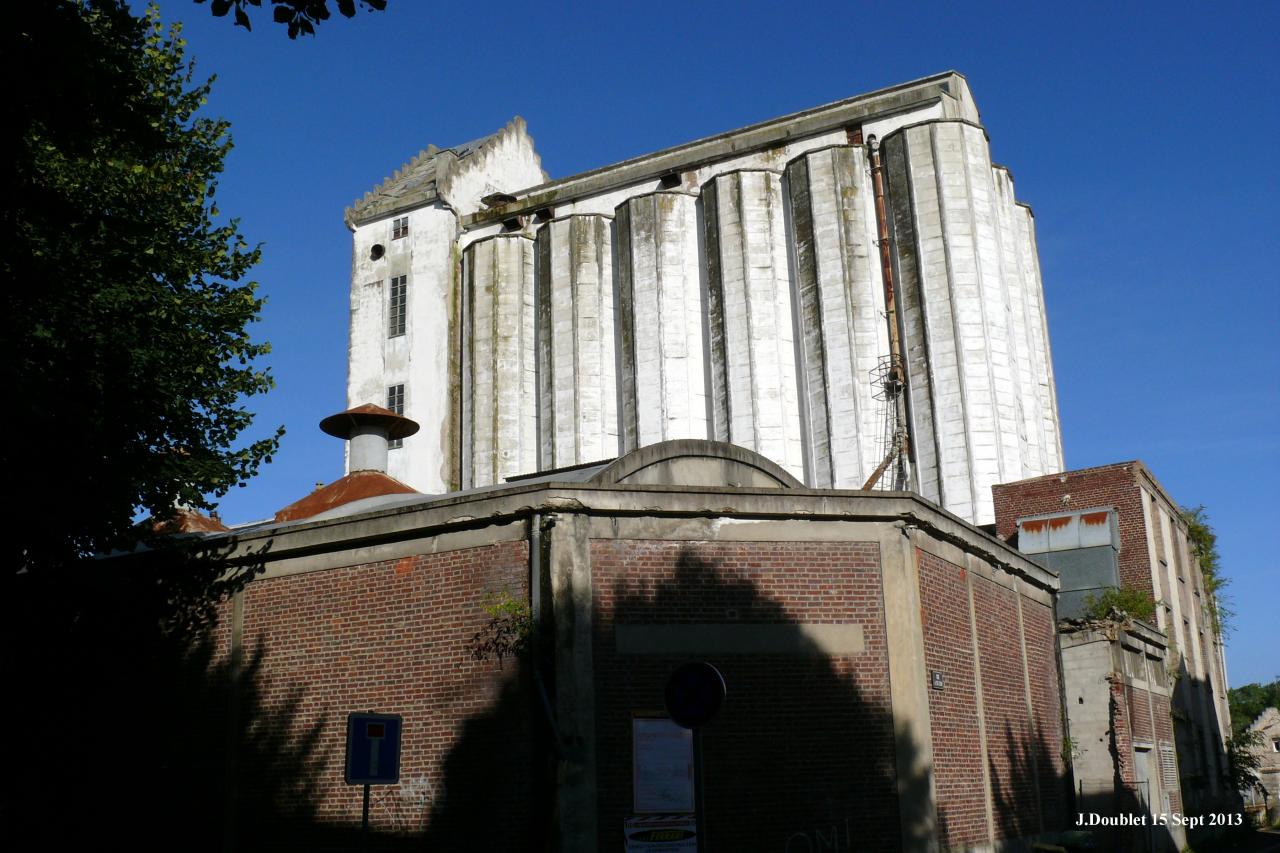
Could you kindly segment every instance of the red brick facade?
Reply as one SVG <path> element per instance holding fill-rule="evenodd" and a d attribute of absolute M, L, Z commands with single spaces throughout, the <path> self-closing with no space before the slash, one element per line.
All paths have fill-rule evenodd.
<path fill-rule="evenodd" d="M 986 803 L 980 782 L 985 764 L 992 792 L 992 820 L 997 840 L 1015 838 L 1062 826 L 1066 815 L 1061 752 L 1061 713 L 1051 612 L 1046 606 L 1024 598 L 1022 603 L 1026 650 L 1026 671 L 1017 638 L 1018 604 L 1016 592 L 925 552 L 918 551 L 926 665 L 943 673 L 944 689 L 931 691 L 929 696 L 940 835 L 946 845 L 978 844 L 988 839 Z M 979 698 L 983 717 L 987 751 L 984 759 L 979 738 Z M 973 654 L 975 626 L 978 652 L 976 668 Z M 970 585 L 973 593 L 973 608 L 968 607 Z"/>
<path fill-rule="evenodd" d="M 1141 491 L 1135 467 L 1131 462 L 1056 474 L 1014 483 L 996 485 L 992 487 L 996 516 L 997 534 L 1002 540 L 1011 541 L 1017 532 L 1016 522 L 1018 518 L 1093 507 L 1114 507 L 1118 512 L 1120 543 L 1118 566 L 1121 586 L 1145 591 L 1154 597 Z"/>
<path fill-rule="evenodd" d="M 274 766 L 254 766 L 264 757 L 306 751 L 306 778 L 297 778 L 274 805 L 274 818 L 340 827 L 360 827 L 362 788 L 343 783 L 346 713 L 365 709 L 402 715 L 404 720 L 400 785 L 377 788 L 377 807 L 371 811 L 371 828 L 384 833 L 422 832 L 434 807 L 447 815 L 444 762 L 465 732 L 465 724 L 493 707 L 512 672 L 512 665 L 472 659 L 469 641 L 489 620 L 481 606 L 503 593 L 527 600 L 528 559 L 526 542 L 514 542 L 251 582 L 243 594 L 243 658 L 258 661 L 256 693 L 263 720 L 286 721 L 286 728 L 272 735 L 282 741 L 270 750 L 249 750 L 239 763 L 239 796 L 248 803 L 267 793 L 258 789 L 278 771 Z M 529 770 L 531 766 L 527 719 L 490 744 L 508 759 L 502 784 L 492 786 L 491 823 L 485 828 L 495 838 L 527 834 L 531 804 Z M 227 653 L 231 604 L 226 603 L 218 630 L 220 650 Z M 252 836 L 256 828 L 246 825 L 241 832 Z"/>
<path fill-rule="evenodd" d="M 594 714 L 542 705 L 526 664 L 475 661 L 472 638 L 490 621 L 483 605 L 502 595 L 529 602 L 530 553 L 525 539 L 255 580 L 223 608 L 215 634 L 216 664 L 231 655 L 232 625 L 253 683 L 248 739 L 235 758 L 241 839 L 282 833 L 296 847 L 333 850 L 350 844 L 361 813 L 361 788 L 342 783 L 346 713 L 355 710 L 391 711 L 405 717 L 400 785 L 375 788 L 371 824 L 385 850 L 402 841 L 462 850 L 476 831 L 487 849 L 518 849 L 553 836 L 559 788 L 577 742 L 562 739 L 559 766 L 553 758 L 549 713 L 595 734 L 589 802 L 595 801 L 594 850 L 620 851 L 623 822 L 633 814 L 631 719 L 635 713 L 662 713 L 666 677 L 692 655 L 618 649 L 618 626 L 773 626 L 769 636 L 790 638 L 775 652 L 697 654 L 722 670 L 730 696 L 716 719 L 703 730 L 704 831 L 714 849 L 898 850 L 909 796 L 916 811 L 935 789 L 941 834 L 949 845 L 988 842 L 988 811 L 998 839 L 1026 836 L 1062 825 L 1059 704 L 1049 608 L 1013 589 L 916 550 L 926 664 L 944 673 L 944 690 L 911 689 L 911 702 L 928 702 L 934 776 L 900 780 L 899 768 L 916 764 L 895 733 L 889 636 L 879 541 L 724 541 L 600 538 L 586 540 L 592 587 L 590 653 Z M 548 701 L 560 702 L 556 680 L 577 673 L 559 646 L 542 649 Z M 861 641 L 833 654 L 807 634 L 825 626 L 858 626 Z M 543 602 L 557 638 L 578 619 L 555 594 Z M 911 643 L 898 631 L 894 655 L 911 655 Z M 548 572 L 565 570 L 549 558 L 536 564 Z M 897 578 L 913 578 L 909 557 Z M 549 526 L 552 538 L 570 526 Z"/>
<path fill-rule="evenodd" d="M 939 826 L 946 844 L 977 843 L 987 838 L 985 798 L 980 784 L 983 768 L 976 697 L 976 682 L 967 586 L 967 573 L 962 568 L 920 551 L 920 583 L 926 666 L 943 673 L 945 689 L 931 690 L 929 695 Z"/>
<path fill-rule="evenodd" d="M 705 731 L 706 835 L 717 850 L 782 850 L 830 838 L 833 849 L 896 849 L 899 833 L 894 746 L 878 547 L 875 543 L 742 542 L 710 543 L 636 540 L 596 540 L 591 549 L 596 605 L 595 655 L 601 851 L 622 849 L 622 821 L 631 814 L 631 713 L 660 710 L 666 676 L 688 658 L 662 655 L 626 656 L 617 654 L 612 628 L 616 624 L 687 623 L 783 624 L 810 623 L 853 623 L 863 626 L 864 652 L 845 656 L 728 655 L 710 659 L 725 676 L 729 695 L 723 710 Z"/>

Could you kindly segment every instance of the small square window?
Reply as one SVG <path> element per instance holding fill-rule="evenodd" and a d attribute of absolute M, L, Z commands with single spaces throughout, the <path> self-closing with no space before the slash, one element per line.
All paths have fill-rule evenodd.
<path fill-rule="evenodd" d="M 404 414 L 405 387 L 403 383 L 387 387 L 387 399 L 386 408 L 396 414 L 400 415 Z M 403 441 L 400 439 L 393 439 L 388 442 L 389 449 L 396 449 L 403 447 Z"/>
<path fill-rule="evenodd" d="M 407 298 L 407 275 L 391 277 L 388 302 L 388 337 L 396 337 L 406 334 Z"/>
<path fill-rule="evenodd" d="M 409 231 L 409 225 L 408 216 L 393 219 L 392 228 L 392 240 L 400 239 L 408 235 Z"/>

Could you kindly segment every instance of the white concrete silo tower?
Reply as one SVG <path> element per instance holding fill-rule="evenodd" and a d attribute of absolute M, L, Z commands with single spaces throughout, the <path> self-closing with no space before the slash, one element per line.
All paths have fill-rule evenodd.
<path fill-rule="evenodd" d="M 521 121 L 469 146 L 425 152 L 347 211 L 355 246 L 348 402 L 400 408 L 424 427 L 391 454 L 389 473 L 426 492 L 495 484 L 510 476 L 598 461 L 647 444 L 674 438 L 712 438 L 759 451 L 813 486 L 846 489 L 906 485 L 976 524 L 993 521 L 989 485 L 1062 470 L 1062 452 L 1031 212 L 1014 200 L 1009 173 L 991 163 L 984 130 L 963 76 L 947 72 L 548 183 Z"/>

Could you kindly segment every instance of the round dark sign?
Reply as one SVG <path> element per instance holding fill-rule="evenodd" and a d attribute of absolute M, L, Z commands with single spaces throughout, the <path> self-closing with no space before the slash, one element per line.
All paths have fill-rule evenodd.
<path fill-rule="evenodd" d="M 706 724 L 719 710 L 726 695 L 726 686 L 723 677 L 716 667 L 707 662 L 694 662 L 679 667 L 668 678 L 665 689 L 665 703 L 667 712 L 673 721 L 682 727 L 692 729 Z"/>

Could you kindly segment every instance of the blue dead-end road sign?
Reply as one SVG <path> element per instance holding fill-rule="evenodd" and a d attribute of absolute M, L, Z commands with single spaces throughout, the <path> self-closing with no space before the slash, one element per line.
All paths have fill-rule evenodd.
<path fill-rule="evenodd" d="M 353 712 L 348 715 L 347 726 L 346 759 L 344 778 L 346 783 L 355 785 L 396 784 L 399 780 L 399 775 L 402 717 L 398 715 Z"/>

